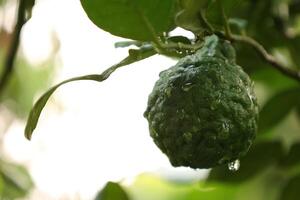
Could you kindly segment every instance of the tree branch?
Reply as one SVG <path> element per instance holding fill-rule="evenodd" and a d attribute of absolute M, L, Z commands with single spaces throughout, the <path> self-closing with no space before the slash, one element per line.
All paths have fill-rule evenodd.
<path fill-rule="evenodd" d="M 19 0 L 18 12 L 17 17 L 17 21 L 13 32 L 12 39 L 4 62 L 4 66 L 3 72 L 0 78 L 0 96 L 3 91 L 12 73 L 18 48 L 19 47 L 20 37 L 21 30 L 26 21 L 25 13 L 26 11 L 26 4 L 25 0 Z"/>
<path fill-rule="evenodd" d="M 230 37 L 231 38 L 227 38 L 228 40 L 233 41 L 244 43 L 253 47 L 258 54 L 262 57 L 262 59 L 272 65 L 272 66 L 283 74 L 292 78 L 299 82 L 300 82 L 300 71 L 298 71 L 294 69 L 288 67 L 279 62 L 273 55 L 269 54 L 265 48 L 258 42 L 252 38 L 251 37 L 231 34 Z M 218 32 L 214 34 L 216 34 L 224 38 L 228 37 L 225 34 L 221 32 Z"/>
<path fill-rule="evenodd" d="M 265 61 L 269 63 L 275 68 L 282 73 L 300 82 L 300 71 L 295 70 L 285 66 L 281 63 L 273 56 L 267 52 L 265 48 L 255 40 L 251 38 L 246 36 L 232 35 L 232 39 L 235 41 L 237 41 L 245 43 L 251 45 L 262 57 Z"/>
<path fill-rule="evenodd" d="M 272 65 L 272 66 L 283 74 L 292 78 L 299 82 L 300 82 L 300 71 L 295 70 L 283 65 L 283 64 L 278 61 L 275 57 L 268 53 L 266 49 L 258 42 L 252 38 L 245 35 L 236 35 L 231 33 L 228 24 L 226 24 L 227 22 L 226 16 L 224 10 L 223 11 L 223 18 L 225 25 L 225 33 L 223 32 L 218 31 L 214 31 L 212 27 L 206 19 L 204 15 L 200 13 L 199 17 L 205 24 L 209 29 L 213 33 L 219 36 L 220 37 L 230 41 L 234 41 L 244 43 L 253 47 L 256 51 L 262 58 L 265 61 Z"/>

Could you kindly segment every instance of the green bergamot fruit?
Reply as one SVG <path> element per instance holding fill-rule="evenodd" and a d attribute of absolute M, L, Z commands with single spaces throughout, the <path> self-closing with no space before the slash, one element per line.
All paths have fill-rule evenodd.
<path fill-rule="evenodd" d="M 183 58 L 174 66 L 160 73 L 160 78 L 156 83 L 151 94 L 149 95 L 148 106 L 144 114 L 149 123 L 150 134 L 156 144 L 168 157 L 173 166 L 187 166 L 193 168 L 210 168 L 215 166 L 232 162 L 245 155 L 250 147 L 256 135 L 258 116 L 258 104 L 253 89 L 253 84 L 248 75 L 244 72 L 242 68 L 235 63 L 235 51 L 229 42 L 212 35 L 205 38 L 203 47 L 194 54 Z"/>

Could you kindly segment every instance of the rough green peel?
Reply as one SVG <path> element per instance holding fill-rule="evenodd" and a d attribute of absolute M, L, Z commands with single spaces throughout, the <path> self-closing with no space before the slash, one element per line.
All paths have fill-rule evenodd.
<path fill-rule="evenodd" d="M 181 59 L 176 65 L 160 73 L 160 78 L 156 83 L 149 97 L 148 106 L 144 114 L 145 118 L 148 120 L 150 133 L 155 143 L 168 157 L 173 166 L 187 166 L 193 168 L 209 168 L 235 161 L 247 153 L 256 135 L 258 118 L 258 107 L 256 97 L 253 90 L 253 84 L 248 75 L 244 72 L 242 68 L 235 63 L 235 51 L 229 42 L 219 39 L 217 36 L 213 35 L 205 38 L 204 46 L 194 54 Z"/>

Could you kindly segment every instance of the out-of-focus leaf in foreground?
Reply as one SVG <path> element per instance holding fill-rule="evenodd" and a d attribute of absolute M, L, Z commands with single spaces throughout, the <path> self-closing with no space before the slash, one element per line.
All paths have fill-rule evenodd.
<path fill-rule="evenodd" d="M 95 199 L 96 200 L 128 200 L 130 199 L 128 195 L 124 189 L 117 183 L 112 182 L 108 182 L 105 186 L 98 194 Z"/>

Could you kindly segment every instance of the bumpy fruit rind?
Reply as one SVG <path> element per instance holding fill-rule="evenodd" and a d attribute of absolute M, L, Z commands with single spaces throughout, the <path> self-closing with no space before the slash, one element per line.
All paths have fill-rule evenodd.
<path fill-rule="evenodd" d="M 176 65 L 160 73 L 160 78 L 156 83 L 149 97 L 147 109 L 144 114 L 145 118 L 148 120 L 150 133 L 155 143 L 168 157 L 173 166 L 187 166 L 193 168 L 209 168 L 228 163 L 238 159 L 246 154 L 252 143 L 256 135 L 258 115 L 258 107 L 256 98 L 253 89 L 253 84 L 248 75 L 244 72 L 242 68 L 235 63 L 235 51 L 229 42 L 219 39 L 217 36 L 213 35 L 205 38 L 204 46 L 194 54 L 181 59 Z"/>

